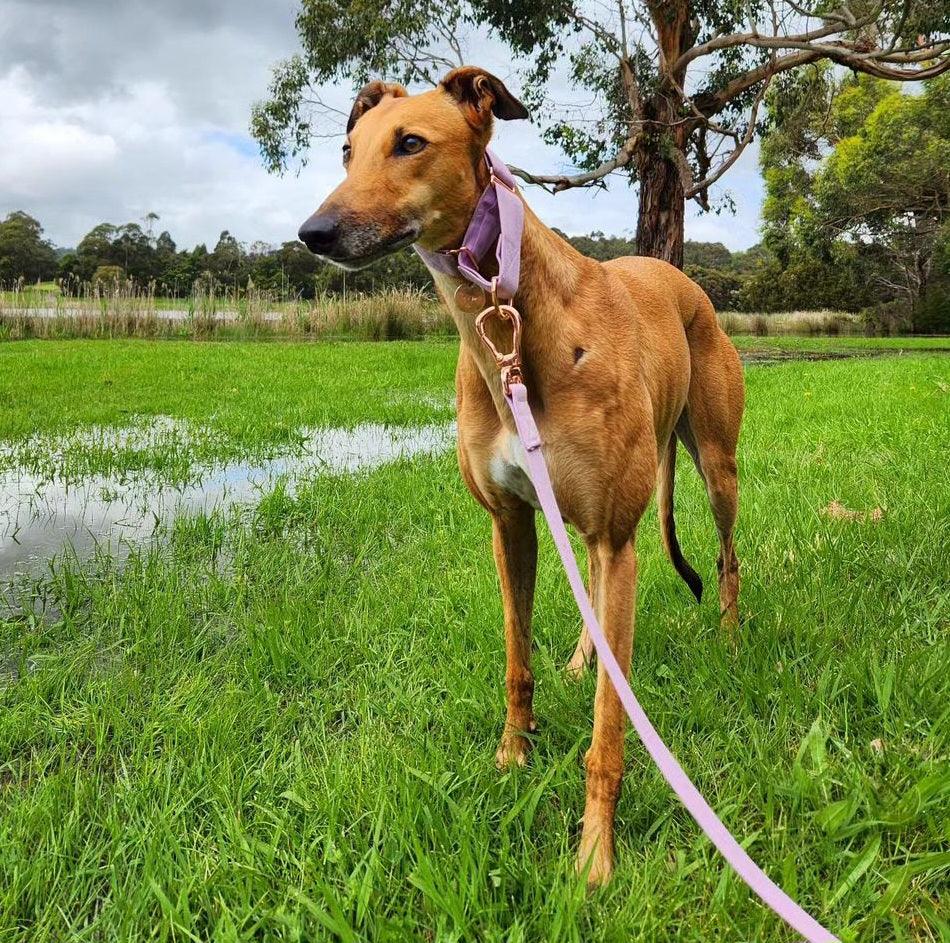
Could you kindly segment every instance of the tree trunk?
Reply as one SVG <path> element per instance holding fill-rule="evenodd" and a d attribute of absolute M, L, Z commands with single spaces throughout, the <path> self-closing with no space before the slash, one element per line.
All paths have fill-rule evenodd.
<path fill-rule="evenodd" d="M 679 268 L 683 266 L 685 199 L 682 178 L 677 165 L 653 147 L 643 152 L 638 162 L 639 190 L 639 204 L 636 240 L 638 254 L 662 259 Z"/>
<path fill-rule="evenodd" d="M 650 130 L 638 155 L 639 201 L 637 236 L 638 254 L 662 259 L 681 269 L 683 264 L 685 199 L 683 178 L 676 157 L 684 164 L 688 131 L 681 118 L 684 113 L 683 89 L 686 84 L 686 69 L 684 65 L 671 75 L 661 70 L 661 81 L 655 91 L 642 102 L 640 119 Z M 695 42 L 699 28 L 693 0 L 648 0 L 647 5 L 656 30 L 662 63 L 675 63 Z"/>

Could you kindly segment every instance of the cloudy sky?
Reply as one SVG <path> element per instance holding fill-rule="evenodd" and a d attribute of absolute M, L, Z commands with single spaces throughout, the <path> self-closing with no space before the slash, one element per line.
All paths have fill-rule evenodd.
<path fill-rule="evenodd" d="M 96 223 L 137 221 L 154 210 L 180 246 L 214 242 L 226 228 L 243 241 L 285 242 L 340 176 L 339 141 L 321 142 L 300 174 L 268 175 L 247 130 L 251 105 L 266 94 L 271 64 L 297 50 L 293 0 L 0 0 L 0 217 L 17 208 L 37 216 L 56 245 L 73 246 Z M 554 196 L 529 187 L 529 198 L 544 220 L 572 234 L 600 230 L 614 234 L 630 233 L 635 226 L 634 194 L 620 178 L 609 191 L 572 191 Z M 686 226 L 688 238 L 719 241 L 736 250 L 756 242 L 762 187 L 751 147 L 724 179 L 723 188 L 736 202 L 737 214 L 701 215 L 691 203 Z M 499 123 L 495 149 L 513 163 L 544 173 L 570 169 L 561 153 L 541 143 L 537 129 L 525 122 Z M 514 68 L 500 50 L 481 46 L 471 59 L 492 69 L 518 89 Z M 331 101 L 348 107 L 353 89 L 342 88 L 329 92 Z"/>

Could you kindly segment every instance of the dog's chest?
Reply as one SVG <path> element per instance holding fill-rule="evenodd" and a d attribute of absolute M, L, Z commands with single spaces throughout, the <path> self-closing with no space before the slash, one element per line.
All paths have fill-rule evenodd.
<path fill-rule="evenodd" d="M 520 440 L 512 433 L 504 432 L 499 435 L 489 462 L 489 472 L 493 481 L 503 490 L 527 502 L 536 508 L 540 508 L 536 493 L 528 473 L 525 453 Z"/>

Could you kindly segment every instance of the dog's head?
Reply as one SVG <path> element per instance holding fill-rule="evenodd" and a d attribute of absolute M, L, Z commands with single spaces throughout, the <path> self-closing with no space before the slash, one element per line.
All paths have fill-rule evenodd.
<path fill-rule="evenodd" d="M 487 180 L 483 157 L 492 131 L 493 116 L 506 120 L 527 117 L 527 111 L 494 75 L 472 66 L 451 71 L 434 90 L 411 96 L 401 85 L 372 82 L 360 90 L 349 117 L 343 155 L 346 178 L 300 228 L 299 237 L 315 254 L 346 268 L 359 268 L 415 241 L 430 249 L 457 244 L 464 232 L 476 201 Z"/>

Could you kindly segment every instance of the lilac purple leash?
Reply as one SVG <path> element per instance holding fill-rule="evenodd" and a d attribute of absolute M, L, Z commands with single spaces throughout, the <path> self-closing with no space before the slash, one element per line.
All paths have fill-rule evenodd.
<path fill-rule="evenodd" d="M 527 457 L 528 471 L 569 581 L 575 599 L 600 659 L 632 724 L 658 769 L 700 827 L 743 880 L 771 909 L 810 943 L 837 943 L 837 938 L 822 926 L 787 895 L 759 868 L 719 819 L 662 740 L 639 703 L 609 646 L 590 603 L 555 496 L 546 463 L 541 450 L 541 440 L 528 403 L 526 386 L 519 382 L 511 382 L 505 394 Z"/>
<path fill-rule="evenodd" d="M 586 591 L 556 499 L 520 369 L 521 317 L 511 304 L 500 303 L 498 298 L 513 299 L 519 283 L 521 238 L 525 210 L 506 165 L 488 150 L 485 155 L 491 172 L 490 182 L 480 199 L 460 249 L 445 253 L 416 249 L 431 269 L 463 278 L 491 293 L 492 304 L 475 319 L 478 331 L 500 368 L 503 387 L 527 461 L 528 471 L 565 570 L 573 594 L 599 658 L 633 726 L 664 778 L 700 827 L 731 866 L 768 907 L 810 943 L 839 943 L 838 939 L 800 907 L 760 869 L 723 824 L 663 742 L 635 696 L 602 631 Z M 509 353 L 500 353 L 485 334 L 484 324 L 495 316 L 512 324 L 514 345 Z M 489 281 L 480 274 L 478 264 L 494 243 L 500 274 Z"/>

